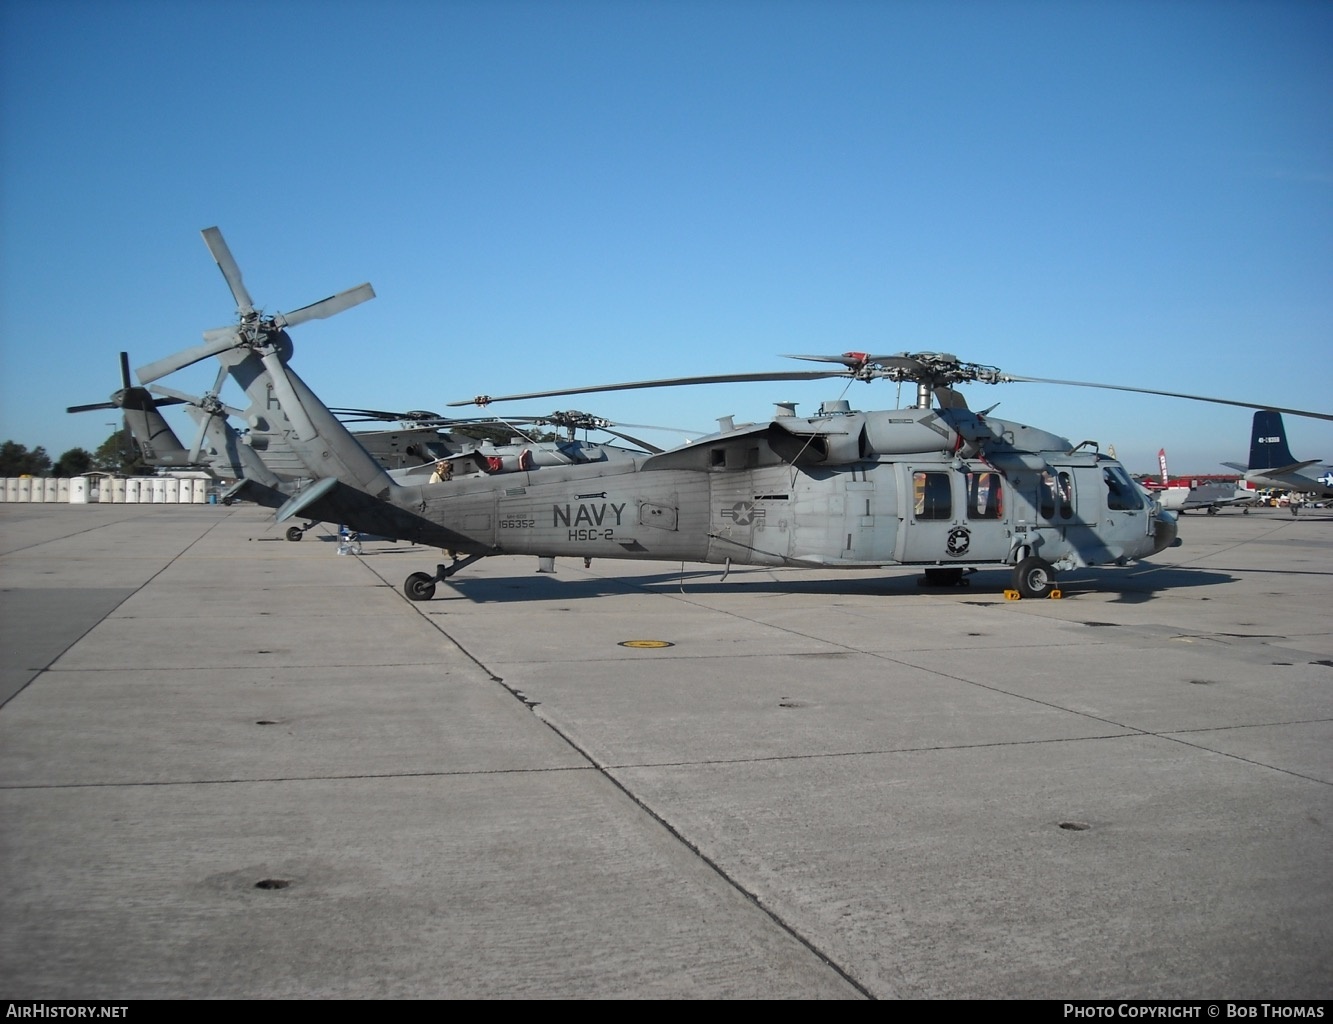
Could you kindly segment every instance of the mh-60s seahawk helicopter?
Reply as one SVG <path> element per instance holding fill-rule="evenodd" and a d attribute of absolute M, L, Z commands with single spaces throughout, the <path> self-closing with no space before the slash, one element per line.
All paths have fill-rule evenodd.
<path fill-rule="evenodd" d="M 797 357 L 837 363 L 840 369 L 692 378 L 544 392 L 544 396 L 688 383 L 844 378 L 914 382 L 917 402 L 908 408 L 858 413 L 843 403 L 827 403 L 818 416 L 800 418 L 787 406 L 765 422 L 734 426 L 670 450 L 627 459 L 412 484 L 395 483 L 291 368 L 290 318 L 263 316 L 243 302 L 238 326 L 206 332 L 204 343 L 138 370 L 142 384 L 214 355 L 252 400 L 244 415 L 278 423 L 315 482 L 278 509 L 279 523 L 298 515 L 345 524 L 361 532 L 443 548 L 466 557 L 408 576 L 403 589 L 411 600 L 429 600 L 438 584 L 478 558 L 500 554 L 693 561 L 720 564 L 843 568 L 920 567 L 930 585 L 957 585 L 968 571 L 1009 566 L 1016 594 L 1032 599 L 1053 594 L 1057 572 L 1083 566 L 1120 565 L 1158 553 L 1176 542 L 1176 520 L 1130 479 L 1122 464 L 1087 441 L 1079 445 L 1048 431 L 969 410 L 955 384 L 1018 381 L 1073 384 L 1180 397 L 1250 408 L 1273 407 L 1144 389 L 1014 376 L 941 353 Z M 1283 410 L 1326 420 L 1333 415 Z"/>

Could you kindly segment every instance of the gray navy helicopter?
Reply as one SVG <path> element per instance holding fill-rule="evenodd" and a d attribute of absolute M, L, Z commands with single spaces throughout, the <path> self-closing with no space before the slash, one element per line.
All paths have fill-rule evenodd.
<path fill-rule="evenodd" d="M 1088 441 L 1076 445 L 1055 433 L 969 410 L 956 384 L 1023 381 L 1067 384 L 1155 394 L 1253 408 L 1272 406 L 1135 388 L 1017 376 L 937 352 L 796 357 L 837 364 L 839 369 L 714 376 L 550 391 L 506 398 L 525 398 L 692 383 L 828 379 L 889 380 L 916 384 L 916 403 L 907 408 L 860 413 L 843 402 L 827 403 L 815 417 L 799 417 L 786 405 L 767 421 L 738 426 L 724 420 L 718 432 L 675 448 L 628 458 L 416 483 L 396 482 L 292 370 L 291 316 L 258 314 L 226 266 L 222 268 L 238 299 L 240 324 L 207 332 L 203 343 L 137 370 L 144 385 L 213 355 L 250 398 L 246 421 L 265 420 L 282 433 L 315 482 L 285 502 L 276 514 L 279 523 L 300 515 L 346 524 L 357 531 L 447 549 L 455 560 L 406 577 L 403 590 L 411 600 L 429 600 L 440 583 L 479 558 L 499 554 L 669 560 L 724 564 L 842 568 L 919 567 L 927 585 L 957 585 L 979 568 L 1010 568 L 1014 596 L 1036 598 L 1056 595 L 1056 573 L 1078 567 L 1128 564 L 1177 544 L 1177 520 L 1132 481 L 1122 464 Z M 1332 420 L 1333 415 L 1286 409 L 1292 414 Z"/>

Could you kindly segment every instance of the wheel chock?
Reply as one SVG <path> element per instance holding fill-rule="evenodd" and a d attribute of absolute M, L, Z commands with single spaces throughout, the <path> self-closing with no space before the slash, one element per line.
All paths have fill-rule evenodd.
<path fill-rule="evenodd" d="M 1016 601 L 1021 600 L 1021 594 L 1016 589 L 1005 589 L 1004 594 L 1005 600 L 1010 601 Z"/>
<path fill-rule="evenodd" d="M 1054 588 L 1048 593 L 1048 599 L 1056 600 L 1057 599 L 1062 599 L 1063 595 L 1062 589 Z"/>

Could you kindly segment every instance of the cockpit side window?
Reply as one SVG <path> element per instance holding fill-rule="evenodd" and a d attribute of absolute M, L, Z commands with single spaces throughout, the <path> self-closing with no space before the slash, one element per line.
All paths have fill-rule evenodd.
<path fill-rule="evenodd" d="M 1137 510 L 1143 508 L 1142 497 L 1138 489 L 1128 477 L 1123 468 L 1117 465 L 1103 467 L 1103 474 L 1107 489 L 1107 507 L 1111 510 Z"/>

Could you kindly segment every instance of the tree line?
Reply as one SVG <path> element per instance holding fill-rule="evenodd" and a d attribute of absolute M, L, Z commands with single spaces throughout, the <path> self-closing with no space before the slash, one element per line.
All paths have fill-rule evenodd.
<path fill-rule="evenodd" d="M 95 471 L 132 475 L 150 474 L 154 471 L 143 463 L 131 439 L 128 447 L 121 431 L 115 431 L 92 453 L 81 447 L 69 449 L 53 462 L 46 450 L 40 445 L 30 450 L 23 444 L 10 440 L 0 443 L 0 478 L 27 476 L 40 477 L 72 477 Z"/>

